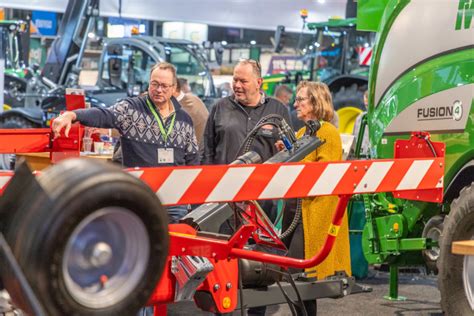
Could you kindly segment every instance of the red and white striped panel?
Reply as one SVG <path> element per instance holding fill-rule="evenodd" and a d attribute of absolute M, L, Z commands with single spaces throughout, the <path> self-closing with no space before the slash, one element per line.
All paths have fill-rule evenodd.
<path fill-rule="evenodd" d="M 422 159 L 368 160 L 338 162 L 298 163 L 247 165 L 228 165 L 185 167 L 140 168 L 126 170 L 144 181 L 156 192 L 162 203 L 166 205 L 183 204 L 197 204 L 201 203 L 286 198 L 380 192 L 391 192 L 411 190 L 430 190 L 435 189 L 429 198 L 425 196 L 419 200 L 439 201 L 442 196 L 444 165 L 444 158 Z"/>
<path fill-rule="evenodd" d="M 0 195 L 3 194 L 4 191 L 14 174 L 14 172 L 10 171 L 4 171 L 0 172 Z"/>
<path fill-rule="evenodd" d="M 371 62 L 372 52 L 372 47 L 360 47 L 358 51 L 359 55 L 359 64 L 363 66 L 370 66 Z"/>

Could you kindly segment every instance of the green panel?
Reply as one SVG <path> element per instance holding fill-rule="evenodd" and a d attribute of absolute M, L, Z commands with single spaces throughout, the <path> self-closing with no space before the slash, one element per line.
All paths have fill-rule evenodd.
<path fill-rule="evenodd" d="M 383 136 L 384 130 L 397 115 L 417 100 L 445 90 L 474 82 L 474 49 L 471 48 L 437 57 L 422 64 L 406 73 L 391 86 L 377 107 L 369 111 L 370 140 L 375 154 L 377 158 L 393 158 L 394 140 L 403 138 L 408 139 L 409 135 L 403 137 L 399 135 L 393 136 Z M 445 185 L 449 184 L 458 169 L 474 156 L 474 112 L 474 106 L 471 105 L 470 117 L 464 133 L 433 134 L 431 140 L 445 142 L 446 148 Z M 381 144 L 382 137 L 386 142 L 385 146 Z"/>
<path fill-rule="evenodd" d="M 351 27 L 355 25 L 356 23 L 356 18 L 352 18 L 348 19 L 330 19 L 326 22 L 313 23 L 309 23 L 306 25 L 309 30 L 314 30 L 318 28 L 329 27 Z"/>
<path fill-rule="evenodd" d="M 470 29 L 471 27 L 472 18 L 474 13 L 474 1 L 470 0 L 459 0 L 459 3 L 457 17 L 455 27 L 456 30 L 466 29 Z"/>
<path fill-rule="evenodd" d="M 390 251 L 417 251 L 421 250 L 426 249 L 426 239 L 424 238 L 406 238 L 408 239 L 392 240 L 387 240 L 386 245 L 387 249 L 385 250 Z"/>
<path fill-rule="evenodd" d="M 363 31 L 371 31 L 375 32 L 378 31 L 381 20 L 387 4 L 389 0 L 358 0 L 357 5 L 357 29 Z"/>

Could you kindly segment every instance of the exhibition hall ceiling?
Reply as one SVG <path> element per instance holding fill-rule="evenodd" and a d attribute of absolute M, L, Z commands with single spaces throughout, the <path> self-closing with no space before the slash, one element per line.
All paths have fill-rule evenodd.
<path fill-rule="evenodd" d="M 278 25 L 284 25 L 288 31 L 301 31 L 302 21 L 299 13 L 300 9 L 307 9 L 309 14 L 308 21 L 315 22 L 326 20 L 331 16 L 339 16 L 344 17 L 347 0 L 146 0 L 122 0 L 122 17 L 164 21 L 178 21 L 204 23 L 219 26 L 228 26 L 272 30 Z M 8 1 L 0 1 L 0 7 L 63 12 L 67 4 L 67 0 L 12 0 Z M 101 0 L 100 5 L 100 15 L 105 16 L 119 16 L 119 0 Z"/>

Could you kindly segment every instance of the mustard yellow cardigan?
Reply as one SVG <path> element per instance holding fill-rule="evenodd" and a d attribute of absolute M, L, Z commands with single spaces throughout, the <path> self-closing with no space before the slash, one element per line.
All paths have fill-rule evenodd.
<path fill-rule="evenodd" d="M 319 196 L 321 197 L 304 198 L 302 204 L 302 218 L 304 237 L 305 258 L 308 259 L 312 257 L 321 249 L 328 231 L 338 200 L 338 196 Z M 343 219 L 339 232 L 332 250 L 326 259 L 318 266 L 306 270 L 311 276 L 315 276 L 320 280 L 324 279 L 328 276 L 332 275 L 337 271 L 344 271 L 351 276 L 349 233 L 347 217 L 347 212 Z M 339 161 L 342 157 L 342 147 L 340 135 L 336 128 L 330 123 L 324 122 L 316 135 L 321 139 L 326 141 L 323 145 L 305 157 L 301 162 Z M 306 128 L 304 127 L 297 132 L 298 139 L 303 136 Z"/>

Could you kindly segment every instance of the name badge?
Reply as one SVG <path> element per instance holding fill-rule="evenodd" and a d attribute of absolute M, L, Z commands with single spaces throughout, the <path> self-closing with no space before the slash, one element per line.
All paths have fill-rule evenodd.
<path fill-rule="evenodd" d="M 174 163 L 174 149 L 172 148 L 158 148 L 158 163 L 161 164 L 165 164 Z"/>

